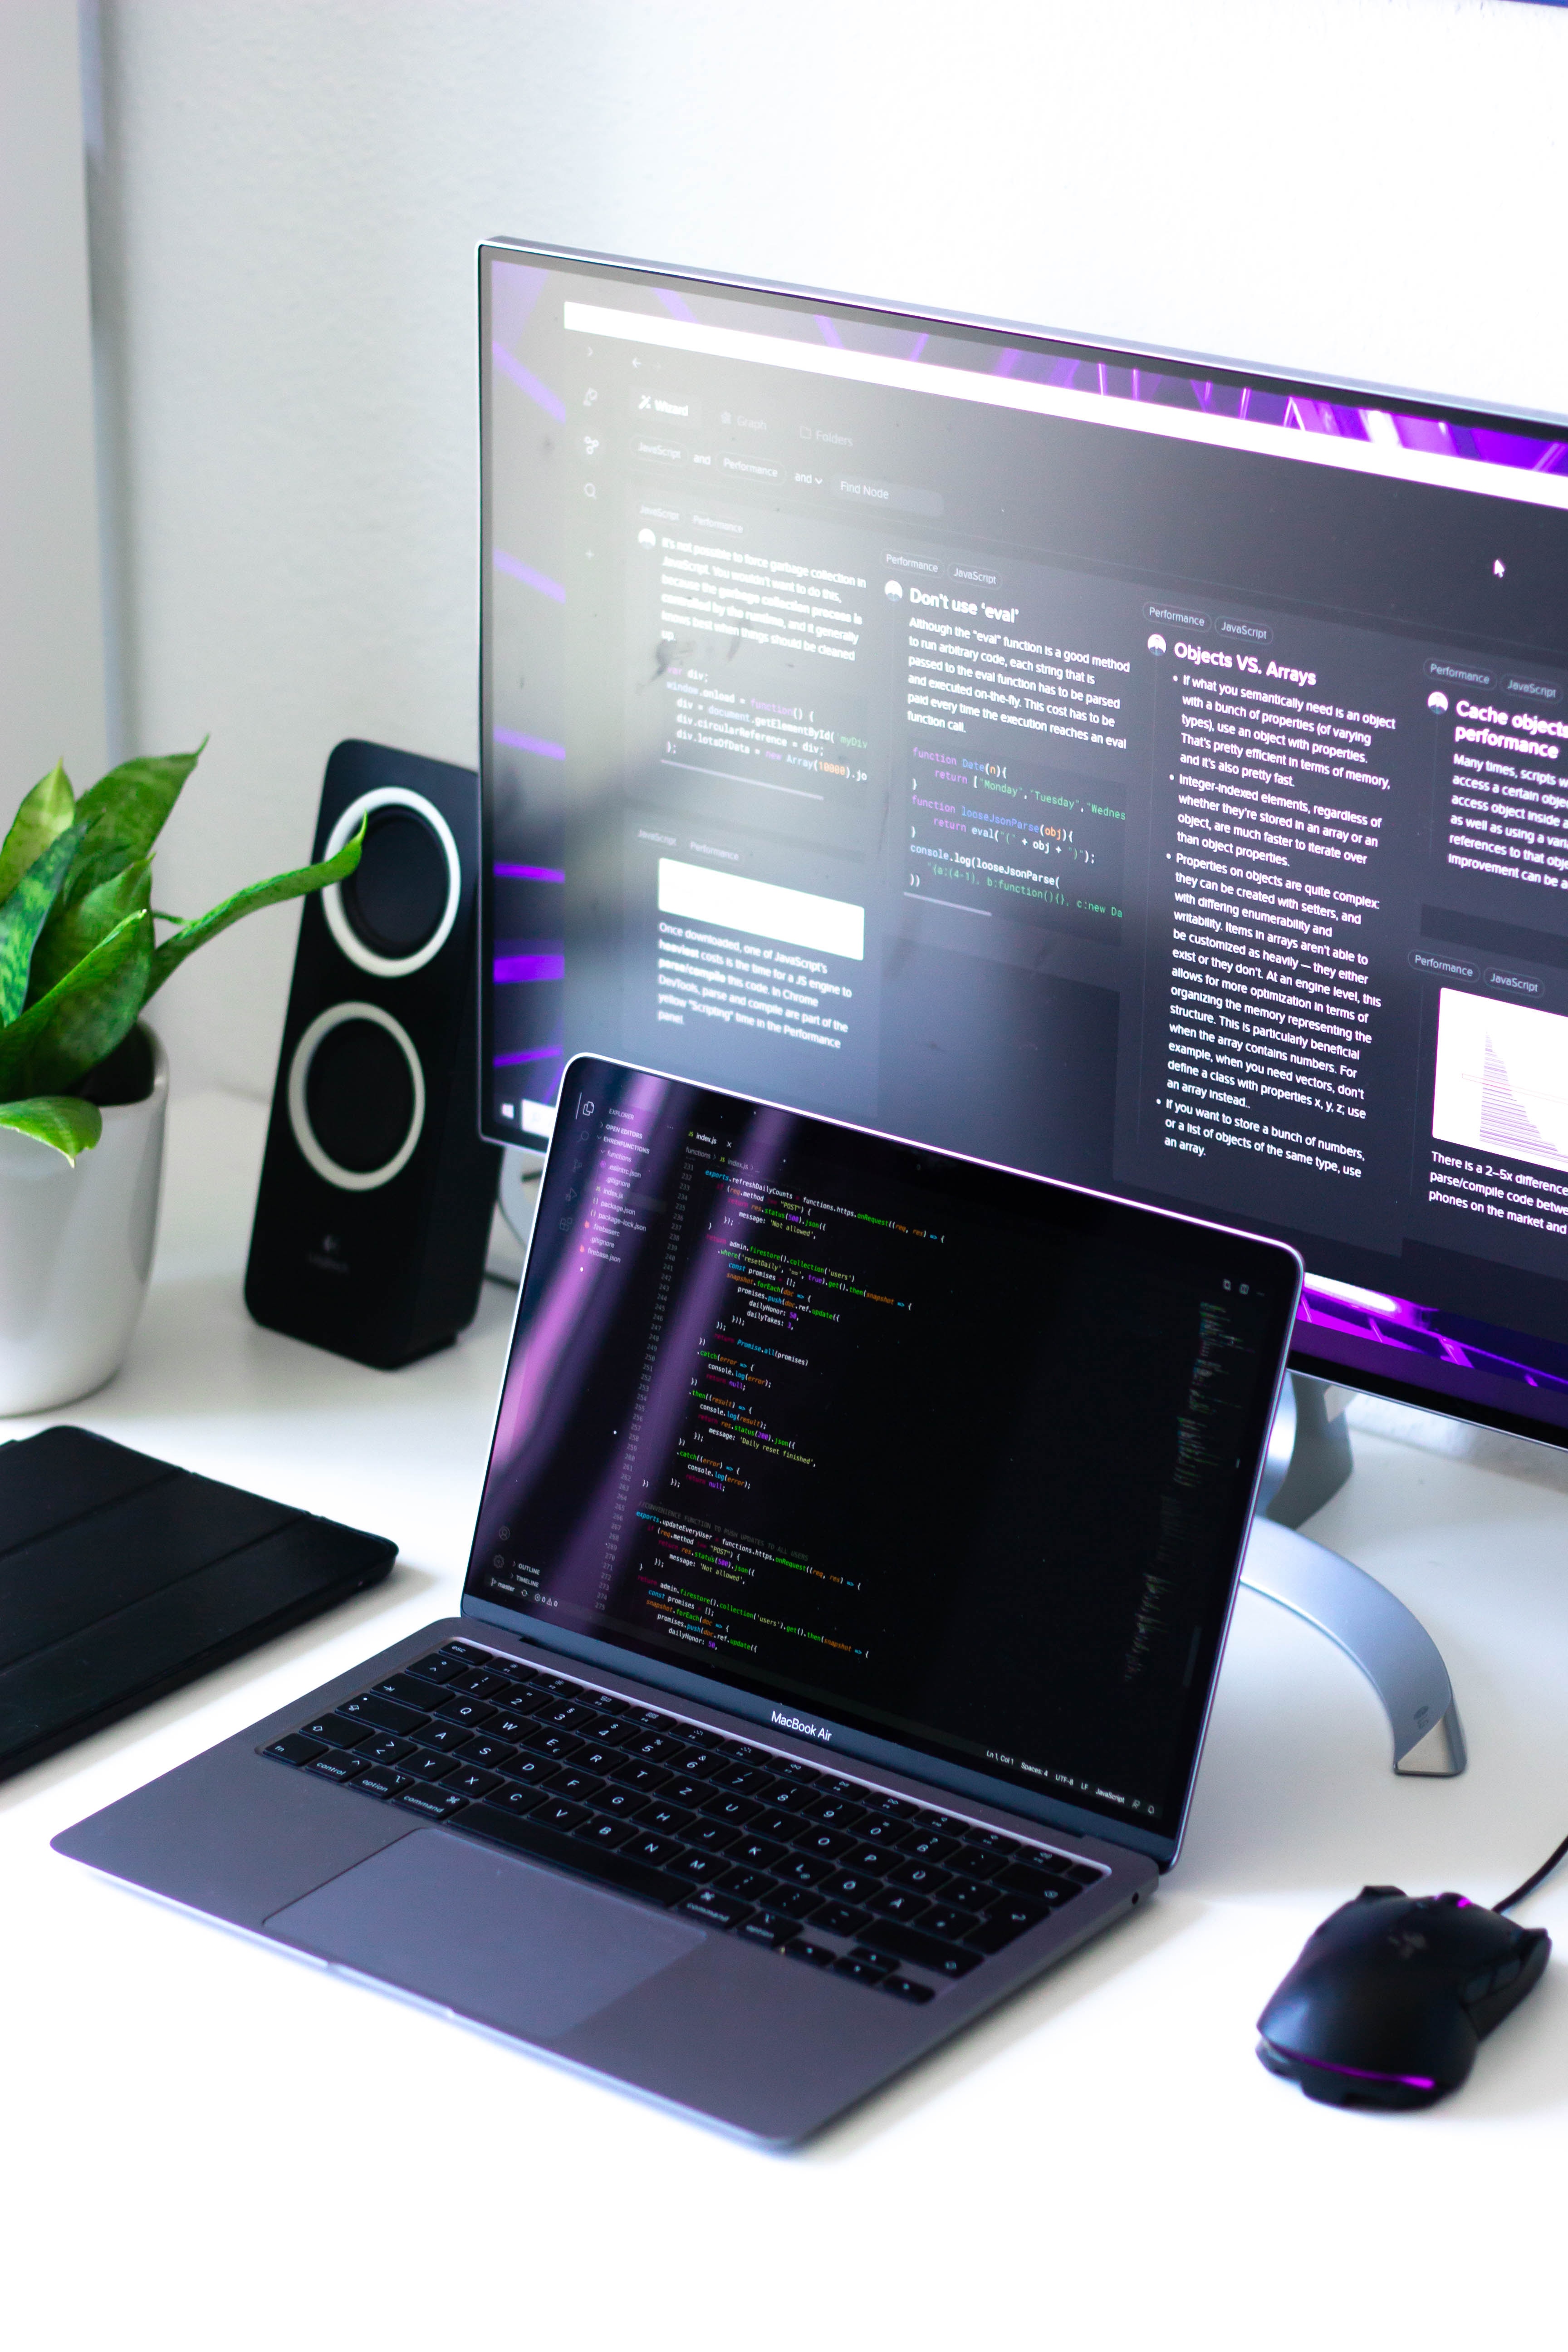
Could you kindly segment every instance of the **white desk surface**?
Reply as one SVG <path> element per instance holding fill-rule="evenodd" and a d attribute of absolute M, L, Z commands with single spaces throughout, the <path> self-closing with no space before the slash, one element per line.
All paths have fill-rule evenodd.
<path fill-rule="evenodd" d="M 1252 2021 L 1313 1924 L 1367 1879 L 1497 1896 L 1568 1831 L 1568 1511 L 1551 1458 L 1492 1444 L 1489 1466 L 1359 1434 L 1357 1474 L 1312 1527 L 1415 1605 L 1447 1655 L 1470 1745 L 1471 1769 L 1457 1782 L 1396 1780 L 1386 1725 L 1369 1689 L 1335 1649 L 1264 1600 L 1242 1594 L 1184 1855 L 1153 1903 L 799 2155 L 765 2157 L 402 2003 L 122 1890 L 48 1851 L 52 1833 L 458 1603 L 511 1299 L 489 1283 L 477 1323 L 457 1349 L 387 1377 L 252 1327 L 239 1288 L 264 1118 L 254 1105 L 214 1096 L 176 1104 L 155 1285 L 126 1370 L 100 1393 L 60 1413 L 137 1447 L 398 1538 L 403 1559 L 386 1586 L 0 1788 L 0 2014 L 7 2021 L 0 2116 L 0 2292 L 16 2347 L 414 2344 L 780 2347 L 1163 2341 L 1287 2347 L 1562 2325 L 1557 2239 L 1568 2138 L 1568 1950 L 1481 2053 L 1468 2089 L 1426 2116 L 1385 2118 L 1316 2108 L 1257 2064 Z M 1568 1868 L 1522 1915 L 1568 1938 Z"/>

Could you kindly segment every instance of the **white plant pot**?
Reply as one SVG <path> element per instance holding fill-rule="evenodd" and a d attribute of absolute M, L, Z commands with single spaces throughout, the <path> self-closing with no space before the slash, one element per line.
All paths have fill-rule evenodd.
<path fill-rule="evenodd" d="M 13 1129 L 0 1129 L 0 1415 L 40 1412 L 81 1397 L 107 1381 L 123 1362 L 146 1293 L 156 1234 L 168 1083 L 166 1056 L 151 1031 L 154 1073 L 149 1096 L 138 1103 L 103 1108 L 101 1140 L 72 1166 L 60 1153 Z"/>

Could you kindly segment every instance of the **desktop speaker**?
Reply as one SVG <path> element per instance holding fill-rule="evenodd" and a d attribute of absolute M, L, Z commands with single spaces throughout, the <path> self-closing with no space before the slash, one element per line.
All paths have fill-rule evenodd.
<path fill-rule="evenodd" d="M 501 1154 L 479 1139 L 475 944 L 479 846 L 479 782 L 474 772 L 359 740 L 334 749 L 326 769 L 312 857 L 331 856 L 366 823 L 362 863 L 346 883 L 305 899 L 246 1277 L 246 1304 L 257 1322 L 373 1366 L 391 1370 L 451 1342 L 476 1313 Z"/>

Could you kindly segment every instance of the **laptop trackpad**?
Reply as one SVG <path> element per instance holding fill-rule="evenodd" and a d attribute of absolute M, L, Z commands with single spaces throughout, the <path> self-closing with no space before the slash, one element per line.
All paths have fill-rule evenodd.
<path fill-rule="evenodd" d="M 702 1930 L 456 1835 L 416 1831 L 277 1912 L 265 1922 L 268 1933 L 289 1944 L 392 1984 L 522 2038 L 541 2041 L 559 2036 L 688 1953 L 703 1940 Z"/>

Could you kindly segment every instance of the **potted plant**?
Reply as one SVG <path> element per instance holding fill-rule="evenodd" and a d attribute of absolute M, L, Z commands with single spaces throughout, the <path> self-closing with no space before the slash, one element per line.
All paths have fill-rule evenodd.
<path fill-rule="evenodd" d="M 159 913 L 151 907 L 153 849 L 205 742 L 195 753 L 128 761 L 78 799 L 59 764 L 26 795 L 0 847 L 0 1414 L 47 1409 L 100 1386 L 121 1363 L 146 1290 L 156 1223 L 168 1073 L 161 1045 L 140 1018 L 147 1003 L 195 950 L 250 912 L 344 879 L 358 864 L 363 832 L 331 859 L 250 886 L 193 922 Z"/>

